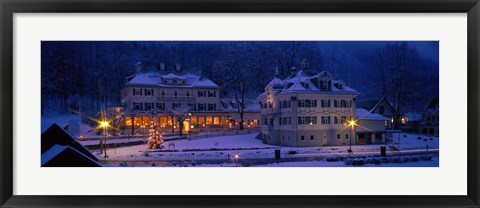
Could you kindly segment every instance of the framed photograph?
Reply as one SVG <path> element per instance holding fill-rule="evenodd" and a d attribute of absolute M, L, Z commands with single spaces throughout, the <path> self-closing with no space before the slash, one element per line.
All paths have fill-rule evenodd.
<path fill-rule="evenodd" d="M 239 1 L 107 1 L 69 2 L 41 1 L 2 1 L 1 112 L 1 156 L 0 199 L 2 207 L 49 207 L 53 206 L 186 207 L 346 207 L 371 206 L 420 207 L 424 206 L 479 207 L 478 136 L 479 0 L 461 1 L 336 1 L 286 1 L 270 0 L 249 2 Z"/>

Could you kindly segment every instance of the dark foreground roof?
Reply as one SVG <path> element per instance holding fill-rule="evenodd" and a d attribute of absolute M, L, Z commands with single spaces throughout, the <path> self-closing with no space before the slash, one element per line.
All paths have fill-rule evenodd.
<path fill-rule="evenodd" d="M 44 167 L 102 167 L 98 162 L 83 154 L 77 150 L 69 146 L 55 145 L 47 151 L 41 155 L 41 166 Z"/>
<path fill-rule="evenodd" d="M 91 152 L 78 142 L 77 141 L 73 136 L 68 133 L 63 129 L 61 127 L 54 123 L 47 130 L 42 133 L 41 138 L 41 151 L 42 155 L 56 145 L 68 146 L 76 150 L 86 156 L 95 161 L 99 161 L 98 160 Z"/>

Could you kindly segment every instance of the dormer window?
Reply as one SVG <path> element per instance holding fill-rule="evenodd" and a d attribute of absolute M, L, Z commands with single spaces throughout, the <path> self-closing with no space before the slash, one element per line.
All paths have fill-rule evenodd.
<path fill-rule="evenodd" d="M 177 84 L 177 80 L 175 78 L 173 81 L 173 84 Z"/>

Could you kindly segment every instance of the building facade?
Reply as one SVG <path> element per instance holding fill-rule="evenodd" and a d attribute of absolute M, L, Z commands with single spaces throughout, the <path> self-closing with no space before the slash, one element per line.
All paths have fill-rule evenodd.
<path fill-rule="evenodd" d="M 343 145 L 356 144 L 381 143 L 385 141 L 385 121 L 389 119 L 369 111 L 361 115 L 357 115 L 356 103 L 357 91 L 347 86 L 343 80 L 334 80 L 331 73 L 324 71 L 319 73 L 309 68 L 308 62 L 303 61 L 301 70 L 291 69 L 291 75 L 283 80 L 279 78 L 277 72 L 274 79 L 269 82 L 265 88 L 265 92 L 257 97 L 260 107 L 260 117 L 262 138 L 265 143 L 286 146 L 295 146 L 299 147 L 308 146 Z"/>
<path fill-rule="evenodd" d="M 418 132 L 422 134 L 430 135 L 435 136 L 439 136 L 439 103 L 438 99 L 432 99 L 429 104 L 425 106 L 425 108 L 423 112 L 422 119 L 419 128 Z"/>
<path fill-rule="evenodd" d="M 143 70 L 137 66 L 137 73 L 131 76 L 126 78 L 126 82 L 121 94 L 123 107 L 127 113 L 126 126 L 134 126 L 138 130 L 131 130 L 136 132 L 141 131 L 151 124 L 151 119 L 148 115 L 149 112 L 154 111 L 158 112 L 155 117 L 153 122 L 165 129 L 179 128 L 179 125 L 172 115 L 167 114 L 168 109 L 188 109 L 189 117 L 182 123 L 184 131 L 211 131 L 221 128 L 234 128 L 239 121 L 237 109 L 224 107 L 230 103 L 221 102 L 220 93 L 221 88 L 215 83 L 207 78 L 182 70 L 178 64 L 174 71 L 160 70 Z M 259 111 L 252 110 L 256 116 L 248 120 L 251 128 L 259 125 L 258 117 Z M 238 120 L 233 119 L 235 116 Z"/>

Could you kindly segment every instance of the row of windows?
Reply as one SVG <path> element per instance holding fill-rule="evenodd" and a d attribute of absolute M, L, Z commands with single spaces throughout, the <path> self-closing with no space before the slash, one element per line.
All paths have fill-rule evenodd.
<path fill-rule="evenodd" d="M 216 97 L 216 91 L 204 90 L 199 90 L 197 96 L 200 97 Z"/>
<path fill-rule="evenodd" d="M 307 99 L 303 100 L 298 100 L 298 107 L 317 107 L 317 100 L 315 99 Z M 333 100 L 334 106 L 336 108 L 351 108 L 352 106 L 352 100 Z M 279 101 L 279 108 L 290 108 L 291 106 L 291 101 L 289 100 L 285 100 L 283 101 Z M 321 107 L 324 108 L 330 108 L 331 106 L 331 100 L 327 99 L 322 99 L 321 102 Z M 263 108 L 273 108 L 273 104 L 269 102 L 267 103 L 261 103 L 260 101 L 260 107 Z"/>
<path fill-rule="evenodd" d="M 315 136 L 314 135 L 310 135 L 309 138 L 311 140 L 315 140 Z M 306 138 L 306 136 L 302 135 L 301 137 L 300 135 L 300 140 L 305 140 Z M 344 137 L 345 139 L 349 139 L 349 134 L 345 134 Z M 341 139 L 341 135 L 339 134 L 337 134 L 337 139 Z M 282 140 L 285 140 L 285 136 L 282 136 Z M 288 136 L 288 140 L 290 140 L 290 136 Z"/>
<path fill-rule="evenodd" d="M 317 123 L 317 116 L 299 116 L 298 119 L 298 124 L 301 125 L 306 125 L 304 124 L 312 125 Z"/>
<path fill-rule="evenodd" d="M 314 140 L 314 135 L 310 135 L 310 140 Z M 301 138 L 301 140 L 305 140 L 305 136 L 302 135 Z"/>
<path fill-rule="evenodd" d="M 133 109 L 136 110 L 153 110 L 151 109 L 165 110 L 165 103 L 138 103 L 134 102 L 133 105 Z"/>
<path fill-rule="evenodd" d="M 351 120 L 351 117 L 343 116 L 321 116 L 321 124 L 331 124 L 331 117 L 333 117 L 333 124 L 344 124 L 349 120 Z M 298 125 L 312 125 L 317 124 L 317 116 L 299 116 L 298 119 Z M 291 125 L 291 117 L 280 117 L 278 121 L 279 125 Z M 270 118 L 270 123 L 266 116 L 265 115 L 262 119 L 263 121 L 263 125 L 273 125 L 273 118 Z"/>
<path fill-rule="evenodd" d="M 151 96 L 155 95 L 153 93 L 153 89 L 150 88 L 146 89 L 137 88 L 133 88 L 132 91 L 132 95 L 140 95 Z"/>
<path fill-rule="evenodd" d="M 154 89 L 148 88 L 142 89 L 144 88 L 133 88 L 132 91 L 132 95 L 138 95 L 143 96 L 141 95 L 148 96 L 154 96 Z M 190 91 L 184 91 L 186 92 L 182 95 L 177 91 L 179 90 L 173 90 L 173 94 L 169 94 L 166 90 L 162 90 L 160 91 L 160 95 L 163 99 L 164 98 L 167 96 L 172 97 L 170 96 L 177 97 L 181 96 L 184 97 L 189 97 L 191 96 Z M 216 97 L 217 95 L 216 91 L 204 90 L 199 90 L 197 96 L 200 97 Z"/>
<path fill-rule="evenodd" d="M 164 78 L 163 83 L 168 84 L 186 84 L 186 80 L 181 80 L 173 79 L 169 80 L 171 79 L 165 79 Z"/>
<path fill-rule="evenodd" d="M 352 101 L 350 100 L 334 100 L 334 107 L 337 108 L 350 108 L 352 105 Z"/>
<path fill-rule="evenodd" d="M 312 100 L 307 99 L 305 100 L 298 100 L 298 107 L 317 107 L 317 101 L 316 99 L 312 99 Z"/>
<path fill-rule="evenodd" d="M 133 105 L 133 109 L 136 110 L 150 110 L 154 109 L 161 110 L 166 110 L 166 104 L 164 103 L 138 103 L 134 102 Z M 187 106 L 190 107 L 190 110 L 195 111 L 216 111 L 217 107 L 216 104 L 206 103 L 197 103 L 199 104 L 193 103 L 188 103 Z M 171 103 L 171 108 L 174 109 L 172 108 L 182 107 L 182 103 Z"/>

